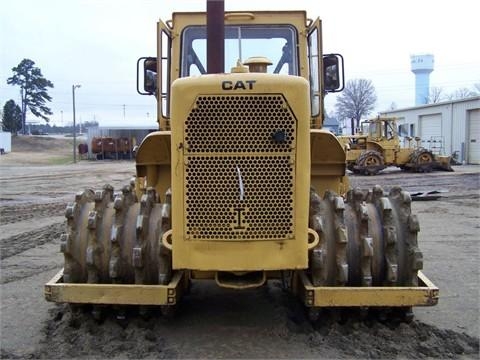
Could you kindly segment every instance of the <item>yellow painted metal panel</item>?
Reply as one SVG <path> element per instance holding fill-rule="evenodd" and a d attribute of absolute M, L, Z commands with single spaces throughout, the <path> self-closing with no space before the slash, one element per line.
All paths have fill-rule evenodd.
<path fill-rule="evenodd" d="M 347 190 L 349 186 L 348 178 L 346 175 L 346 155 L 344 147 L 337 137 L 328 130 L 319 129 L 313 129 L 310 131 L 311 143 L 311 186 L 315 189 L 318 194 L 322 194 L 328 190 L 334 191 L 338 194 L 344 194 Z"/>
<path fill-rule="evenodd" d="M 156 131 L 146 136 L 139 147 L 136 156 L 136 162 L 137 178 L 146 178 L 147 183 L 137 183 L 141 188 L 148 187 L 154 187 L 156 191 L 160 196 L 161 202 L 165 202 L 165 194 L 171 187 L 171 133 L 168 131 Z M 141 197 L 141 193 L 137 193 L 137 196 Z"/>
<path fill-rule="evenodd" d="M 135 158 L 137 167 L 146 165 L 155 164 L 170 165 L 171 159 L 171 152 L 170 137 L 171 133 L 168 131 L 157 131 L 147 135 L 143 140 L 139 147 Z"/>
<path fill-rule="evenodd" d="M 276 74 L 241 73 L 227 75 L 221 74 L 207 75 L 196 78 L 177 79 L 172 86 L 172 98 L 181 98 L 182 102 L 172 103 L 172 206 L 173 212 L 172 219 L 173 269 L 183 268 L 207 271 L 245 271 L 291 269 L 303 269 L 307 268 L 308 218 L 308 208 L 310 180 L 310 147 L 308 89 L 308 83 L 302 78 Z M 238 158 L 262 156 L 262 153 L 250 152 L 226 151 L 222 154 L 212 152 L 193 154 L 186 147 L 185 122 L 196 107 L 196 100 L 199 96 L 203 97 L 214 96 L 222 99 L 231 96 L 251 96 L 259 97 L 264 96 L 281 96 L 296 120 L 296 136 L 293 149 L 287 154 L 293 154 L 294 169 L 292 178 L 294 203 L 291 210 L 292 214 L 294 233 L 292 239 L 242 239 L 242 241 L 231 241 L 231 239 L 197 240 L 188 237 L 186 233 L 185 205 L 186 201 L 185 175 L 188 160 L 210 156 L 219 159 L 223 156 Z M 222 81 L 233 83 L 249 81 L 255 85 L 250 88 L 236 90 L 226 94 L 222 87 Z"/>
<path fill-rule="evenodd" d="M 46 301 L 65 303 L 69 303 L 110 304 L 137 305 L 174 305 L 181 298 L 185 277 L 184 272 L 181 271 L 176 273 L 168 285 L 148 285 L 126 284 L 89 284 L 63 283 L 63 269 L 45 285 L 44 289 Z"/>
<path fill-rule="evenodd" d="M 299 274 L 300 280 L 299 286 L 304 286 L 299 289 L 304 301 L 307 306 L 330 307 L 371 306 L 393 307 L 412 306 L 432 306 L 438 303 L 439 290 L 420 270 L 418 274 L 421 286 L 415 287 L 314 287 L 304 273 Z"/>

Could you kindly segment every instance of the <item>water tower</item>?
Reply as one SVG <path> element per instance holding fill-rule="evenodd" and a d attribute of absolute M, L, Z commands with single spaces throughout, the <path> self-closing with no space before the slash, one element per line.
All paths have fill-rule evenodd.
<path fill-rule="evenodd" d="M 434 56 L 430 54 L 422 54 L 418 55 L 411 55 L 411 70 L 415 75 L 415 104 L 416 106 L 428 103 L 429 93 L 429 77 L 434 68 Z"/>

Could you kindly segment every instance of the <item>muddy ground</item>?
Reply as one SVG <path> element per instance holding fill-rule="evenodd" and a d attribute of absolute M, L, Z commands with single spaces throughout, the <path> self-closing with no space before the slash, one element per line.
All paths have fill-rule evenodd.
<path fill-rule="evenodd" d="M 43 295 L 43 285 L 62 267 L 63 259 L 59 249 L 59 238 L 64 229 L 64 209 L 67 202 L 72 201 L 75 193 L 88 187 L 99 188 L 107 182 L 118 188 L 126 183 L 134 174 L 134 162 L 82 161 L 76 164 L 52 165 L 52 152 L 61 159 L 69 155 L 68 140 L 49 151 L 33 150 L 28 146 L 13 148 L 14 152 L 0 157 L 1 352 L 1 358 L 326 358 L 456 358 L 477 359 L 479 355 L 479 324 L 480 166 L 457 166 L 454 173 L 407 174 L 394 169 L 374 177 L 350 176 L 351 185 L 367 188 L 379 183 L 387 190 L 397 184 L 410 191 L 438 189 L 447 191 L 436 201 L 413 202 L 412 207 L 420 220 L 419 245 L 424 255 L 424 272 L 440 289 L 440 301 L 436 307 L 415 308 L 415 320 L 409 324 L 393 321 L 381 322 L 374 318 L 360 319 L 356 313 L 336 314 L 326 313 L 318 323 L 312 324 L 306 319 L 302 306 L 274 281 L 263 288 L 239 292 L 217 288 L 210 283 L 194 283 L 190 293 L 183 299 L 173 321 L 161 317 L 154 308 L 148 320 L 138 316 L 135 309 L 128 309 L 126 322 L 117 322 L 113 312 L 107 311 L 102 323 L 95 322 L 87 312 L 71 313 L 66 306 L 45 302 Z"/>

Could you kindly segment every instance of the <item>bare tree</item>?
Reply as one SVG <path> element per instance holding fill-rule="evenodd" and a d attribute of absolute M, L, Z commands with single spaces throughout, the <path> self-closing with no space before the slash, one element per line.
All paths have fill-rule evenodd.
<path fill-rule="evenodd" d="M 475 83 L 474 86 L 474 90 L 475 88 L 476 95 L 480 95 L 480 81 L 479 83 Z"/>
<path fill-rule="evenodd" d="M 465 98 L 476 96 L 476 92 L 471 90 L 467 88 L 459 88 L 453 93 L 449 96 L 449 99 L 452 100 L 464 99 Z"/>
<path fill-rule="evenodd" d="M 440 102 L 445 99 L 446 96 L 444 94 L 443 88 L 439 87 L 432 87 L 429 92 L 429 96 L 427 100 L 427 101 L 428 104 L 432 104 Z"/>
<path fill-rule="evenodd" d="M 340 119 L 348 119 L 355 120 L 357 129 L 360 127 L 360 119 L 365 116 L 366 116 L 374 109 L 377 98 L 375 90 L 371 80 L 363 79 L 354 79 L 348 81 L 342 93 L 338 97 L 335 106 L 337 114 Z"/>

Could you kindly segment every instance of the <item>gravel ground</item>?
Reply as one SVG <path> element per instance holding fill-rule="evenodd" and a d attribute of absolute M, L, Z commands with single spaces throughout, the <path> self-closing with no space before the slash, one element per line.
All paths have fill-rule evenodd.
<path fill-rule="evenodd" d="M 440 300 L 438 306 L 414 309 L 416 318 L 410 325 L 392 320 L 380 321 L 374 316 L 362 318 L 355 311 L 325 312 L 318 323 L 309 323 L 301 305 L 274 280 L 262 288 L 239 292 L 218 288 L 210 282 L 194 283 L 190 292 L 182 301 L 173 320 L 163 319 L 154 308 L 149 318 L 141 318 L 134 307 L 127 310 L 127 321 L 118 322 L 112 309 L 107 309 L 103 320 L 99 323 L 93 320 L 87 309 L 70 310 L 68 306 L 48 303 L 43 298 L 43 285 L 62 267 L 63 259 L 59 249 L 59 238 L 64 229 L 64 208 L 77 191 L 89 187 L 99 188 L 107 182 L 118 188 L 126 183 L 134 173 L 134 162 L 89 162 L 61 165 L 26 165 L 18 160 L 22 157 L 18 153 L 13 161 L 4 156 L 0 159 L 1 336 L 1 358 L 305 358 L 479 358 L 479 310 L 480 166 L 459 166 L 454 173 L 434 172 L 427 174 L 410 174 L 391 169 L 376 177 L 350 176 L 351 185 L 369 189 L 379 183 L 386 190 L 397 184 L 410 191 L 446 190 L 437 201 L 412 202 L 412 210 L 420 217 L 419 245 L 424 255 L 424 272 L 440 289 Z"/>

